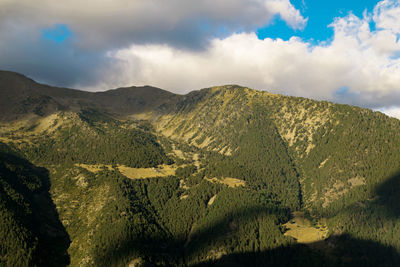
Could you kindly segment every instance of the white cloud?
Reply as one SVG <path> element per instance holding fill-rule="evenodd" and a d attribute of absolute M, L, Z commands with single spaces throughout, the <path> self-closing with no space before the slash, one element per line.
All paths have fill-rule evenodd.
<path fill-rule="evenodd" d="M 76 77 L 76 86 L 89 89 L 82 77 L 90 77 L 83 69 L 94 69 L 101 63 L 89 81 L 97 80 L 97 84 L 92 84 L 90 89 L 105 89 L 131 85 L 148 84 L 181 93 L 209 86 L 234 83 L 274 92 L 360 105 L 375 108 L 400 106 L 400 4 L 398 0 L 384 0 L 379 2 L 372 13 L 366 13 L 360 18 L 352 14 L 336 19 L 331 25 L 335 32 L 331 42 L 316 44 L 293 37 L 287 41 L 272 39 L 259 40 L 252 30 L 268 23 L 277 14 L 294 29 L 302 29 L 308 22 L 288 0 L 205 0 L 193 1 L 171 0 L 103 0 L 100 5 L 98 0 L 71 0 L 67 2 L 48 0 L 0 0 L 0 52 L 0 62 L 8 62 L 12 69 L 13 60 L 27 68 L 33 66 L 36 73 L 63 67 L 59 75 L 70 72 L 70 77 Z M 43 62 L 42 56 L 46 51 L 38 40 L 40 36 L 40 28 L 52 26 L 57 23 L 67 24 L 74 34 L 66 49 L 71 57 L 69 64 L 63 66 L 64 58 L 52 65 L 51 58 Z M 82 64 L 73 59 L 74 55 L 84 54 L 88 51 L 93 55 Z M 57 59 L 62 52 L 61 47 L 50 54 Z M 371 21 L 375 23 L 377 30 L 370 30 Z M 28 53 L 20 53 L 24 48 Z M 29 64 L 24 63 L 29 57 Z"/>
<path fill-rule="evenodd" d="M 394 33 L 400 33 L 400 2 L 397 0 L 385 0 L 379 2 L 376 6 L 374 10 L 374 15 L 373 17 L 377 28 L 388 30 Z"/>
<path fill-rule="evenodd" d="M 157 0 L 73 0 L 65 1 L 43 0 L 17 0 L 1 0 L 0 6 L 0 34 L 5 33 L 7 29 L 4 25 L 17 24 L 41 27 L 47 27 L 59 23 L 67 24 L 77 36 L 76 41 L 79 46 L 100 49 L 113 49 L 127 46 L 133 42 L 148 43 L 167 43 L 173 46 L 190 47 L 204 45 L 209 37 L 221 34 L 230 34 L 239 30 L 249 31 L 269 23 L 273 16 L 279 14 L 292 28 L 303 28 L 306 21 L 288 0 Z"/>
<path fill-rule="evenodd" d="M 372 32 L 369 25 L 372 19 L 386 20 L 385 14 L 393 14 L 388 10 L 384 10 L 382 5 L 378 5 L 373 14 L 367 14 L 361 19 L 352 14 L 335 20 L 332 24 L 334 35 L 332 42 L 315 45 L 295 37 L 287 41 L 268 38 L 260 41 L 254 33 L 242 33 L 234 34 L 224 39 L 214 38 L 205 51 L 192 51 L 184 50 L 167 45 L 143 45 L 135 44 L 127 48 L 108 53 L 110 57 L 119 61 L 121 72 L 111 80 L 104 80 L 102 84 L 104 88 L 114 85 L 150 84 L 176 92 L 185 93 L 191 90 L 222 84 L 238 84 L 274 92 L 359 105 L 374 108 L 386 106 L 398 106 L 400 102 L 400 44 L 397 37 L 399 30 L 395 27 L 386 27 Z M 391 18 L 392 24 L 396 25 L 395 18 Z M 400 15 L 396 20 L 400 21 Z"/>
<path fill-rule="evenodd" d="M 387 107 L 389 108 L 385 108 L 377 109 L 380 111 L 391 117 L 395 118 L 400 119 L 400 107 Z"/>
<path fill-rule="evenodd" d="M 280 14 L 293 27 L 298 28 L 306 22 L 288 0 L 84 0 L 55 1 L 51 0 L 0 0 L 0 68 L 19 72 L 41 81 L 60 86 L 74 87 L 77 83 L 85 87 L 99 81 L 105 68 L 110 71 L 105 74 L 111 81 L 121 66 L 116 66 L 113 59 L 104 57 L 108 52 L 129 47 L 133 44 L 168 44 L 171 48 L 197 51 L 204 50 L 212 39 L 226 37 L 235 32 L 249 32 L 269 23 L 274 16 Z M 58 23 L 73 33 L 65 41 L 55 44 L 42 36 L 44 29 L 53 29 Z M 266 3 L 271 1 L 284 3 L 281 8 L 269 8 Z"/>
<path fill-rule="evenodd" d="M 266 8 L 274 13 L 279 14 L 284 21 L 290 26 L 294 29 L 303 29 L 306 25 L 308 19 L 304 19 L 300 13 L 300 11 L 295 8 L 289 1 L 273 0 L 269 0 L 271 1 L 266 1 L 265 4 Z"/>

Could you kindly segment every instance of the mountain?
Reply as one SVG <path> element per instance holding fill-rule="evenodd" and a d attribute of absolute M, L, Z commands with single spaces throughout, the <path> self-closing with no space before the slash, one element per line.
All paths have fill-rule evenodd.
<path fill-rule="evenodd" d="M 5 71 L 0 71 L 0 121 L 6 121 L 15 120 L 32 114 L 40 116 L 49 115 L 58 111 L 79 111 L 85 109 L 93 109 L 102 111 L 111 115 L 121 115 L 126 116 L 132 114 L 160 109 L 164 110 L 166 105 L 173 105 L 176 100 L 177 96 L 167 91 L 148 86 L 140 87 L 121 88 L 104 92 L 99 92 L 93 93 L 71 89 L 53 87 L 37 83 L 30 79 L 22 75 L 16 73 Z"/>
<path fill-rule="evenodd" d="M 260 265 L 285 266 L 395 266 L 400 264 L 400 206 L 397 200 L 400 194 L 400 121 L 370 110 L 357 107 L 273 94 L 235 85 L 207 88 L 180 96 L 154 87 L 132 87 L 94 93 L 43 85 L 16 73 L 1 71 L 0 76 L 0 142 L 2 150 L 0 178 L 3 187 L 0 193 L 0 234 L 5 241 L 0 246 L 0 264 L 8 265 L 73 266 L 200 266 L 204 265 L 229 266 Z"/>

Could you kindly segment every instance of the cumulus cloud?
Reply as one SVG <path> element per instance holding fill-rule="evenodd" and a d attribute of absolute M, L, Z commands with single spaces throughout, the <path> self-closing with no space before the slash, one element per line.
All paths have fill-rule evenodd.
<path fill-rule="evenodd" d="M 214 38 L 204 51 L 191 51 L 175 48 L 169 45 L 149 44 L 145 45 L 135 44 L 128 48 L 110 52 L 108 57 L 117 59 L 123 71 L 116 80 L 103 81 L 102 85 L 107 86 L 112 84 L 129 85 L 133 82 L 141 84 L 152 84 L 176 92 L 185 93 L 191 90 L 221 84 L 238 84 L 274 92 L 352 104 L 378 109 L 387 106 L 398 106 L 400 102 L 400 43 L 398 39 L 400 32 L 396 27 L 396 21 L 400 22 L 400 16 L 394 17 L 392 9 L 398 9 L 398 5 L 394 5 L 392 1 L 382 1 L 371 14 L 364 13 L 364 17 L 360 18 L 352 14 L 337 19 L 330 25 L 334 30 L 334 36 L 331 42 L 317 45 L 294 37 L 287 41 L 268 38 L 260 41 L 254 33 L 237 33 L 223 39 Z M 370 27 L 371 22 L 375 22 L 378 29 L 372 31 Z"/>
<path fill-rule="evenodd" d="M 206 45 L 209 37 L 227 34 L 240 30 L 248 31 L 268 23 L 275 15 L 279 15 L 293 28 L 303 28 L 306 21 L 288 0 L 199 0 L 193 1 L 171 0 L 103 0 L 100 5 L 98 0 L 71 0 L 67 1 L 39 0 L 34 1 L 28 0 L 2 0 L 0 4 L 0 24 L 10 23 L 14 24 L 33 25 L 40 27 L 48 27 L 57 23 L 67 24 L 77 35 L 77 45 L 94 49 L 113 49 L 126 46 L 132 43 L 166 43 L 175 47 L 196 48 Z"/>
<path fill-rule="evenodd" d="M 287 0 L 206 0 L 192 1 L 170 0 L 104 0 L 100 6 L 97 0 L 71 0 L 67 2 L 47 0 L 2 0 L 0 4 L 0 67 L 21 72 L 52 84 L 78 87 L 89 90 L 109 89 L 124 86 L 147 84 L 157 86 L 178 93 L 185 93 L 195 89 L 224 84 L 238 84 L 273 92 L 322 99 L 374 108 L 396 116 L 400 105 L 400 4 L 398 0 L 384 0 L 379 2 L 371 13 L 365 12 L 362 18 L 351 14 L 335 19 L 330 26 L 335 31 L 331 41 L 318 44 L 294 37 L 286 41 L 279 39 L 269 39 L 259 40 L 253 31 L 258 27 L 267 25 L 276 16 L 280 16 L 292 29 L 304 29 L 308 20 Z M 57 25 L 65 25 L 70 34 L 59 42 L 44 38 L 43 32 L 53 29 Z"/>
<path fill-rule="evenodd" d="M 394 33 L 400 33 L 400 2 L 395 0 L 383 0 L 378 3 L 375 8 L 373 16 L 377 28 L 388 30 Z"/>
<path fill-rule="evenodd" d="M 85 0 L 54 1 L 50 0 L 0 0 L 0 68 L 20 72 L 42 81 L 61 86 L 86 86 L 94 83 L 104 75 L 113 77 L 114 73 L 121 65 L 115 65 L 115 59 L 106 56 L 108 52 L 129 47 L 133 44 L 166 44 L 173 48 L 191 51 L 200 51 L 206 49 L 213 38 L 223 38 L 239 31 L 253 31 L 258 27 L 269 23 L 274 16 L 279 15 L 293 28 L 303 28 L 307 20 L 286 0 L 199 0 L 193 1 L 171 0 Z M 64 38 L 51 40 L 45 33 L 54 29 L 58 25 L 62 25 L 70 34 Z"/>
<path fill-rule="evenodd" d="M 380 111 L 388 115 L 389 116 L 400 119 L 400 107 L 390 107 L 386 108 L 378 109 Z"/>
<path fill-rule="evenodd" d="M 266 8 L 272 12 L 273 13 L 279 14 L 284 21 L 290 26 L 294 29 L 303 29 L 306 25 L 308 19 L 304 19 L 300 13 L 300 11 L 294 8 L 294 6 L 288 1 L 272 0 L 270 1 L 266 1 L 265 4 Z"/>
<path fill-rule="evenodd" d="M 34 26 L 28 26 L 12 25 L 12 30 L 4 34 L 0 35 L 0 69 L 10 70 L 19 72 L 29 76 L 38 81 L 60 86 L 66 86 L 80 83 L 83 87 L 98 82 L 98 78 L 108 71 L 112 72 L 116 72 L 117 64 L 116 60 L 96 52 L 86 51 L 82 51 L 75 49 L 71 43 L 74 39 L 67 39 L 61 42 L 60 39 L 45 35 L 46 38 L 41 38 L 41 32 L 37 32 L 33 30 Z"/>

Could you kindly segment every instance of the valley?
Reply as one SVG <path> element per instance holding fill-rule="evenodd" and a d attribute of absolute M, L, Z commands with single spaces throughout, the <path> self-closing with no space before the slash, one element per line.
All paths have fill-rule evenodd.
<path fill-rule="evenodd" d="M 42 85 L 16 73 L 0 72 L 0 90 L 7 98 L 1 96 L 0 147 L 0 216 L 0 265 L 9 266 L 228 266 L 262 265 L 287 266 L 395 266 L 400 263 L 400 206 L 397 200 L 400 195 L 400 121 L 367 109 L 321 101 L 272 94 L 234 85 L 207 88 L 184 95 L 177 95 L 152 87 L 122 88 L 99 93 L 91 93 Z"/>

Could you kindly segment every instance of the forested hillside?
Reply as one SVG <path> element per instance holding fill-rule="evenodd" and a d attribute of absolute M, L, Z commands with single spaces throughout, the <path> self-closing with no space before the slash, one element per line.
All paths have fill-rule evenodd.
<path fill-rule="evenodd" d="M 30 162 L 23 158 L 4 143 L 0 143 L 0 220 L 1 224 L 0 231 L 0 263 L 4 263 L 9 266 L 26 266 L 34 264 L 40 266 L 55 266 L 66 265 L 69 261 L 69 257 L 66 251 L 69 245 L 70 240 L 66 232 L 59 219 L 57 212 L 48 192 L 49 188 L 49 183 L 48 170 L 34 165 Z"/>
<path fill-rule="evenodd" d="M 1 103 L 3 108 L 0 127 L 0 236 L 0 265 L 11 266 L 210 266 L 270 265 L 275 266 L 396 266 L 400 264 L 400 205 L 400 121 L 367 109 L 300 98 L 281 96 L 233 85 L 203 89 L 184 95 L 176 95 L 151 87 L 117 89 L 101 93 L 91 93 L 42 85 L 15 73 L 0 72 Z"/>

